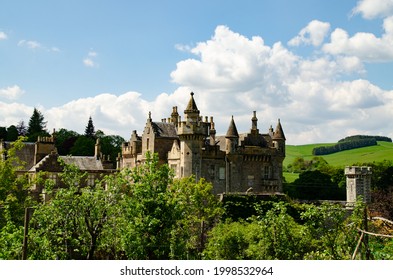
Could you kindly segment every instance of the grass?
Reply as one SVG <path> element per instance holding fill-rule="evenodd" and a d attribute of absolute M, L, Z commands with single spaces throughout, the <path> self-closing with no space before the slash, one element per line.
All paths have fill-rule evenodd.
<path fill-rule="evenodd" d="M 388 160 L 393 161 L 393 143 L 389 142 L 377 141 L 378 145 L 354 149 L 322 156 L 330 165 L 344 168 L 346 166 L 377 162 Z M 310 160 L 313 158 L 312 151 L 314 147 L 330 145 L 333 145 L 337 143 L 327 143 L 323 144 L 294 145 L 286 145 L 286 157 L 283 163 L 285 167 L 292 162 L 297 157 L 302 157 L 306 160 Z M 287 182 L 293 182 L 297 178 L 298 174 L 284 172 L 284 176 Z"/>
<path fill-rule="evenodd" d="M 337 166 L 345 166 L 363 163 L 372 162 L 377 162 L 385 160 L 393 160 L 393 143 L 389 142 L 377 141 L 378 145 L 354 149 L 331 154 L 322 156 L 330 165 Z M 291 163 L 297 157 L 302 157 L 306 160 L 310 160 L 315 156 L 311 154 L 314 147 L 326 145 L 333 145 L 336 143 L 331 143 L 327 144 L 320 144 L 298 145 L 286 145 L 286 157 L 283 164 L 286 166 Z"/>

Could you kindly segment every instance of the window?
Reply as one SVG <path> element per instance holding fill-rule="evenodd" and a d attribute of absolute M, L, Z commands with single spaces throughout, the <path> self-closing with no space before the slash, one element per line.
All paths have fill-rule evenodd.
<path fill-rule="evenodd" d="M 52 181 L 53 185 L 56 186 L 57 182 L 57 174 L 55 173 L 49 173 L 47 177 L 48 180 Z"/>
<path fill-rule="evenodd" d="M 264 166 L 263 175 L 263 177 L 266 181 L 266 179 L 270 179 L 271 177 L 271 167 L 269 166 Z"/>
<path fill-rule="evenodd" d="M 220 167 L 219 170 L 219 178 L 220 180 L 224 180 L 225 178 L 225 168 L 224 167 Z"/>
<path fill-rule="evenodd" d="M 87 183 L 88 186 L 94 186 L 95 184 L 95 175 L 93 174 L 88 174 Z"/>

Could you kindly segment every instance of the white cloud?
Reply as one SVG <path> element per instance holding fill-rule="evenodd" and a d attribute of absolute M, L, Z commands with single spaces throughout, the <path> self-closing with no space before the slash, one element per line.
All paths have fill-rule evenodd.
<path fill-rule="evenodd" d="M 42 46 L 39 42 L 30 40 L 21 40 L 18 42 L 18 46 L 30 48 L 28 49 L 38 49 L 42 48 Z"/>
<path fill-rule="evenodd" d="M 8 37 L 6 33 L 1 31 L 0 32 L 0 40 L 6 40 Z"/>
<path fill-rule="evenodd" d="M 372 19 L 378 17 L 384 17 L 388 16 L 393 15 L 393 1 L 391 0 L 362 0 L 357 3 L 357 6 L 352 10 L 353 14 L 360 14 L 366 19 Z"/>
<path fill-rule="evenodd" d="M 288 44 L 291 46 L 298 46 L 302 44 L 309 45 L 317 46 L 321 45 L 327 34 L 330 28 L 330 24 L 326 22 L 322 22 L 317 20 L 313 20 L 304 28 L 300 31 L 298 35 L 289 41 Z"/>
<path fill-rule="evenodd" d="M 93 51 L 89 51 L 87 55 L 83 60 L 83 64 L 87 67 L 95 68 L 99 67 L 99 65 L 96 61 L 96 57 L 98 56 L 98 53 Z"/>
<path fill-rule="evenodd" d="M 172 93 L 162 93 L 151 101 L 146 101 L 141 93 L 129 92 L 119 95 L 107 93 L 88 98 L 82 98 L 57 107 L 42 110 L 50 128 L 67 128 L 83 133 L 89 117 L 92 116 L 96 129 L 101 129 L 107 134 L 119 134 L 127 139 L 133 129 L 141 133 L 150 110 L 154 121 L 159 121 L 170 116 L 173 106 L 178 106 L 178 111 L 182 116 L 188 100 L 190 91 L 194 91 L 197 104 L 202 116 L 213 116 L 218 134 L 225 134 L 233 114 L 239 132 L 248 132 L 251 126 L 252 111 L 257 110 L 258 126 L 261 133 L 266 133 L 271 125 L 275 126 L 280 117 L 289 144 L 299 144 L 336 141 L 341 138 L 356 133 L 385 135 L 393 138 L 393 123 L 386 121 L 393 118 L 393 91 L 383 89 L 367 80 L 363 61 L 384 61 L 390 57 L 388 43 L 393 33 L 393 19 L 385 17 L 384 24 L 385 33 L 379 38 L 370 33 L 358 33 L 351 37 L 342 28 L 332 31 L 330 43 L 322 46 L 323 52 L 315 52 L 312 57 L 307 58 L 296 55 L 280 43 L 266 45 L 263 38 L 257 36 L 248 38 L 231 30 L 225 26 L 218 26 L 210 39 L 196 44 L 192 47 L 182 47 L 181 51 L 189 51 L 193 57 L 178 62 L 171 76 L 172 80 L 180 86 Z M 299 40 L 299 46 L 305 42 L 320 49 L 326 31 L 317 36 L 310 24 Z M 0 103 L 1 112 L 10 112 L 17 107 L 13 104 Z M 85 56 L 93 66 L 98 54 L 92 51 Z M 367 50 L 373 50 L 375 57 L 371 58 Z M 17 109 L 22 117 L 25 111 Z M 0 115 L 0 123 L 5 120 Z M 20 116 L 14 123 L 20 121 Z"/>
<path fill-rule="evenodd" d="M 371 33 L 358 32 L 354 36 L 350 37 L 346 31 L 340 28 L 335 29 L 331 35 L 331 41 L 323 46 L 322 50 L 329 54 L 338 55 L 354 56 L 366 62 L 385 62 L 393 60 L 393 17 L 389 17 L 384 20 L 384 28 L 385 32 L 382 37 L 377 37 Z"/>
<path fill-rule="evenodd" d="M 374 120 L 393 118 L 393 110 L 389 110 L 393 105 L 392 98 L 388 98 L 393 92 L 386 91 L 361 78 L 365 73 L 361 59 L 357 56 L 349 56 L 337 54 L 337 56 L 327 56 L 322 53 L 316 53 L 310 60 L 295 55 L 279 43 L 269 46 L 265 45 L 263 39 L 259 37 L 247 38 L 223 26 L 219 26 L 210 40 L 198 43 L 191 51 L 197 58 L 180 61 L 171 75 L 173 81 L 196 92 L 195 98 L 202 114 L 208 113 L 215 116 L 217 131 L 224 134 L 229 124 L 230 116 L 234 115 L 238 130 L 245 132 L 249 130 L 253 110 L 257 110 L 260 130 L 266 132 L 271 123 L 275 127 L 276 119 L 280 117 L 289 143 L 302 143 L 336 141 L 351 131 L 364 131 L 370 134 L 383 133 L 389 136 L 393 129 L 393 125 Z M 356 79 L 344 81 L 350 76 Z"/>
<path fill-rule="evenodd" d="M 26 92 L 17 85 L 15 85 L 9 87 L 0 89 L 0 97 L 2 97 L 6 98 L 10 100 L 14 100 L 19 98 L 19 97 L 25 93 Z"/>

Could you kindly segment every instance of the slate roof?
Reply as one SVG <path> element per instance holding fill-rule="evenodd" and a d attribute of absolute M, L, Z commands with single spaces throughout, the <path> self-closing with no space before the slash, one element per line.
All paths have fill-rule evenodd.
<path fill-rule="evenodd" d="M 152 127 L 156 136 L 158 137 L 169 138 L 176 138 L 178 137 L 176 129 L 174 124 L 173 123 L 157 122 L 152 122 Z"/>
<path fill-rule="evenodd" d="M 226 136 L 227 137 L 229 138 L 230 137 L 238 138 L 239 136 L 234 120 L 233 115 L 229 126 L 229 127 L 227 131 Z"/>
<path fill-rule="evenodd" d="M 24 166 L 22 170 L 29 170 L 34 165 L 35 145 L 35 143 L 31 142 L 26 142 L 22 143 L 24 144 L 21 150 L 17 150 L 16 152 L 16 156 L 24 163 Z M 6 141 L 4 143 L 6 151 L 7 150 L 11 147 L 12 142 Z"/>
<path fill-rule="evenodd" d="M 95 157 L 89 156 L 60 156 L 60 158 L 62 158 L 66 164 L 73 164 L 77 166 L 81 171 L 87 171 L 104 170 L 101 160 L 97 160 Z"/>

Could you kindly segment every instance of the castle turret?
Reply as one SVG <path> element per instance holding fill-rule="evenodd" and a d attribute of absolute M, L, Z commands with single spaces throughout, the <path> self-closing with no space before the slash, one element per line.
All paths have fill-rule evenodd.
<path fill-rule="evenodd" d="M 228 129 L 225 137 L 226 139 L 226 152 L 227 154 L 235 152 L 237 148 L 239 139 L 239 135 L 235 124 L 233 115 Z"/>
<path fill-rule="evenodd" d="M 187 106 L 185 110 L 184 111 L 186 122 L 191 123 L 195 123 L 199 122 L 200 116 L 200 111 L 199 111 L 195 102 L 194 97 L 193 99 L 194 93 L 192 92 L 191 91 L 190 96 L 191 96 Z"/>
<path fill-rule="evenodd" d="M 201 121 L 199 111 L 193 97 L 195 93 L 191 92 L 190 99 L 186 108 L 184 111 L 185 117 L 185 121 L 178 124 L 178 134 L 180 141 L 180 177 L 186 177 L 194 174 L 197 180 L 201 177 L 202 154 L 202 148 L 204 144 L 204 140 L 206 139 L 208 130 L 207 126 L 211 124 Z"/>
<path fill-rule="evenodd" d="M 285 157 L 285 143 L 286 139 L 280 121 L 280 119 L 278 119 L 278 123 L 277 124 L 276 129 L 273 134 L 273 139 L 274 147 L 280 152 L 283 157 Z"/>

